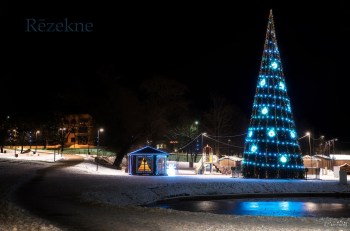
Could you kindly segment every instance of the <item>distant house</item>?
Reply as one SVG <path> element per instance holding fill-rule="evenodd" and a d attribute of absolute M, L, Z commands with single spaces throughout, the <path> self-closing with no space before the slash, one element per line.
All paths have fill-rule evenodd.
<path fill-rule="evenodd" d="M 309 168 L 316 168 L 321 167 L 320 164 L 321 159 L 315 156 L 306 155 L 301 159 L 303 159 L 304 167 Z"/>
<path fill-rule="evenodd" d="M 324 155 L 316 155 L 317 158 L 320 159 L 320 160 L 317 167 L 324 168 L 326 168 L 332 170 L 334 166 L 341 166 L 345 164 L 346 164 L 350 165 L 350 155 L 338 154 L 332 154 L 328 156 Z M 305 164 L 305 159 L 304 161 L 304 166 Z"/>
<path fill-rule="evenodd" d="M 63 126 L 65 133 L 64 138 L 65 136 L 65 146 L 69 146 L 73 147 L 76 145 L 94 145 L 95 143 L 95 136 L 94 131 L 96 134 L 93 124 L 93 119 L 91 115 L 89 114 L 69 114 L 64 117 L 62 123 L 63 121 Z"/>

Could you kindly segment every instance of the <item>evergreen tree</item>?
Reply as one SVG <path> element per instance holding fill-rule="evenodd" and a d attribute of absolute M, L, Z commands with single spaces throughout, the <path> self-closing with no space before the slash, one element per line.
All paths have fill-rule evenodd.
<path fill-rule="evenodd" d="M 304 168 L 295 125 L 292 113 L 290 100 L 287 94 L 287 89 L 280 56 L 277 44 L 276 35 L 274 26 L 272 10 L 271 9 L 269 17 L 263 53 L 258 80 L 249 127 L 245 141 L 244 149 L 243 176 L 247 178 L 304 178 Z"/>

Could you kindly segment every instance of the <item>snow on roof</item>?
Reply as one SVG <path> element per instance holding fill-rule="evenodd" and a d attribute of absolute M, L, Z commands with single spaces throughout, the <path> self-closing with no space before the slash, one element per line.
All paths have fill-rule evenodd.
<path fill-rule="evenodd" d="M 350 155 L 338 154 L 332 154 L 331 156 L 330 154 L 330 158 L 337 160 L 350 160 Z"/>
<path fill-rule="evenodd" d="M 307 155 L 306 155 L 301 158 L 306 159 L 310 159 L 318 161 L 320 161 L 320 159 L 313 156 Z"/>
<path fill-rule="evenodd" d="M 229 159 L 235 161 L 240 161 L 244 159 L 239 157 L 233 156 L 225 156 L 221 158 L 219 158 L 219 161 L 226 159 Z"/>
<path fill-rule="evenodd" d="M 325 159 L 331 160 L 331 158 L 329 156 L 321 154 L 319 154 L 315 155 L 315 156 Z"/>

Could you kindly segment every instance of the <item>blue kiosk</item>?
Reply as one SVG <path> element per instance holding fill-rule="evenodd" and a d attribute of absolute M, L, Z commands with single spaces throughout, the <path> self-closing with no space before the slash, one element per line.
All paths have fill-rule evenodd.
<path fill-rule="evenodd" d="M 163 151 L 154 148 L 149 146 L 144 147 L 128 154 L 128 171 L 129 175 L 167 175 L 167 159 L 169 154 Z"/>

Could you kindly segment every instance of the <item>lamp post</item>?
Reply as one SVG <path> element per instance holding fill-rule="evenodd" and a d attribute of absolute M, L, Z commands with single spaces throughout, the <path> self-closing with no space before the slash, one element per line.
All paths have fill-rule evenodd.
<path fill-rule="evenodd" d="M 339 139 L 335 138 L 331 140 L 333 144 L 333 159 L 332 157 L 333 161 L 333 170 L 334 172 L 335 158 L 335 141 L 339 141 L 337 140 Z"/>
<path fill-rule="evenodd" d="M 324 138 L 326 136 L 321 135 L 319 139 L 321 139 L 320 144 L 319 143 L 320 149 L 319 150 L 322 154 L 323 157 L 324 153 L 322 146 L 323 146 Z"/>
<path fill-rule="evenodd" d="M 17 132 L 16 129 L 13 129 L 14 135 L 14 140 L 13 138 L 14 142 L 15 153 L 15 157 L 18 157 L 18 154 L 16 152 L 16 148 L 17 142 L 16 144 L 17 138 L 16 140 L 17 136 Z"/>
<path fill-rule="evenodd" d="M 35 155 L 37 152 L 38 143 L 37 136 L 40 132 L 38 129 L 35 134 L 36 140 L 36 142 Z"/>
<path fill-rule="evenodd" d="M 304 136 L 299 138 L 298 140 L 299 140 L 306 137 L 307 135 L 309 138 L 309 153 L 311 157 L 311 140 L 310 142 L 311 137 L 310 139 L 311 135 L 310 132 L 306 132 Z"/>
<path fill-rule="evenodd" d="M 31 148 L 32 144 L 32 133 L 30 130 L 29 135 L 29 141 L 30 145 L 29 150 L 31 150 L 32 146 Z"/>
<path fill-rule="evenodd" d="M 197 121 L 195 121 L 196 131 L 196 135 L 198 135 L 198 130 L 199 132 L 198 127 L 199 122 Z"/>
<path fill-rule="evenodd" d="M 306 132 L 304 136 L 299 138 L 298 140 L 299 140 L 306 137 L 307 135 L 309 138 L 309 142 L 308 140 L 309 144 L 309 152 L 311 160 L 311 166 L 309 167 L 312 167 L 312 163 L 311 150 L 311 133 L 310 132 Z"/>
<path fill-rule="evenodd" d="M 203 137 L 207 135 L 207 133 L 202 133 L 201 140 L 202 154 L 204 153 L 204 149 L 203 144 L 204 140 L 203 142 Z"/>
<path fill-rule="evenodd" d="M 339 141 L 337 140 L 339 139 L 335 138 L 331 140 L 333 144 L 333 156 L 335 153 L 335 141 Z"/>
<path fill-rule="evenodd" d="M 195 130 L 196 134 L 195 132 L 196 141 L 195 152 L 195 156 L 196 158 L 198 154 L 203 147 L 201 145 L 200 147 L 199 141 L 198 134 L 199 136 L 199 131 L 198 126 L 199 122 L 197 121 L 194 122 L 196 131 Z"/>
<path fill-rule="evenodd" d="M 320 140 L 319 146 L 319 150 L 318 151 L 323 154 L 320 155 L 322 155 L 321 162 L 321 166 L 322 170 L 324 168 L 323 164 L 324 152 L 322 150 L 322 144 L 324 140 L 324 136 L 322 134 L 318 139 L 314 139 L 313 141 L 318 140 Z"/>
<path fill-rule="evenodd" d="M 201 142 L 202 156 L 202 170 L 204 175 L 204 168 L 205 166 L 204 165 L 206 156 L 205 158 L 205 154 L 203 144 L 203 139 L 205 135 L 206 137 L 206 133 L 202 133 L 201 136 Z"/>
<path fill-rule="evenodd" d="M 230 144 L 231 140 L 229 138 L 228 140 L 228 156 L 230 156 Z"/>
<path fill-rule="evenodd" d="M 309 147 L 309 152 L 311 160 L 311 169 L 313 167 L 312 164 L 313 164 L 312 161 L 311 146 L 311 134 L 312 133 L 308 132 L 306 134 L 309 138 L 308 137 Z"/>
<path fill-rule="evenodd" d="M 65 128 L 60 128 L 59 131 L 61 131 L 61 157 L 63 155 L 64 143 L 64 131 L 67 129 Z"/>
<path fill-rule="evenodd" d="M 100 139 L 100 132 L 103 132 L 104 130 L 105 129 L 102 128 L 98 129 L 97 138 L 97 147 L 96 152 L 97 150 L 96 156 L 97 154 L 96 159 L 96 171 L 98 171 L 98 154 L 99 150 L 97 149 L 99 149 Z"/>

